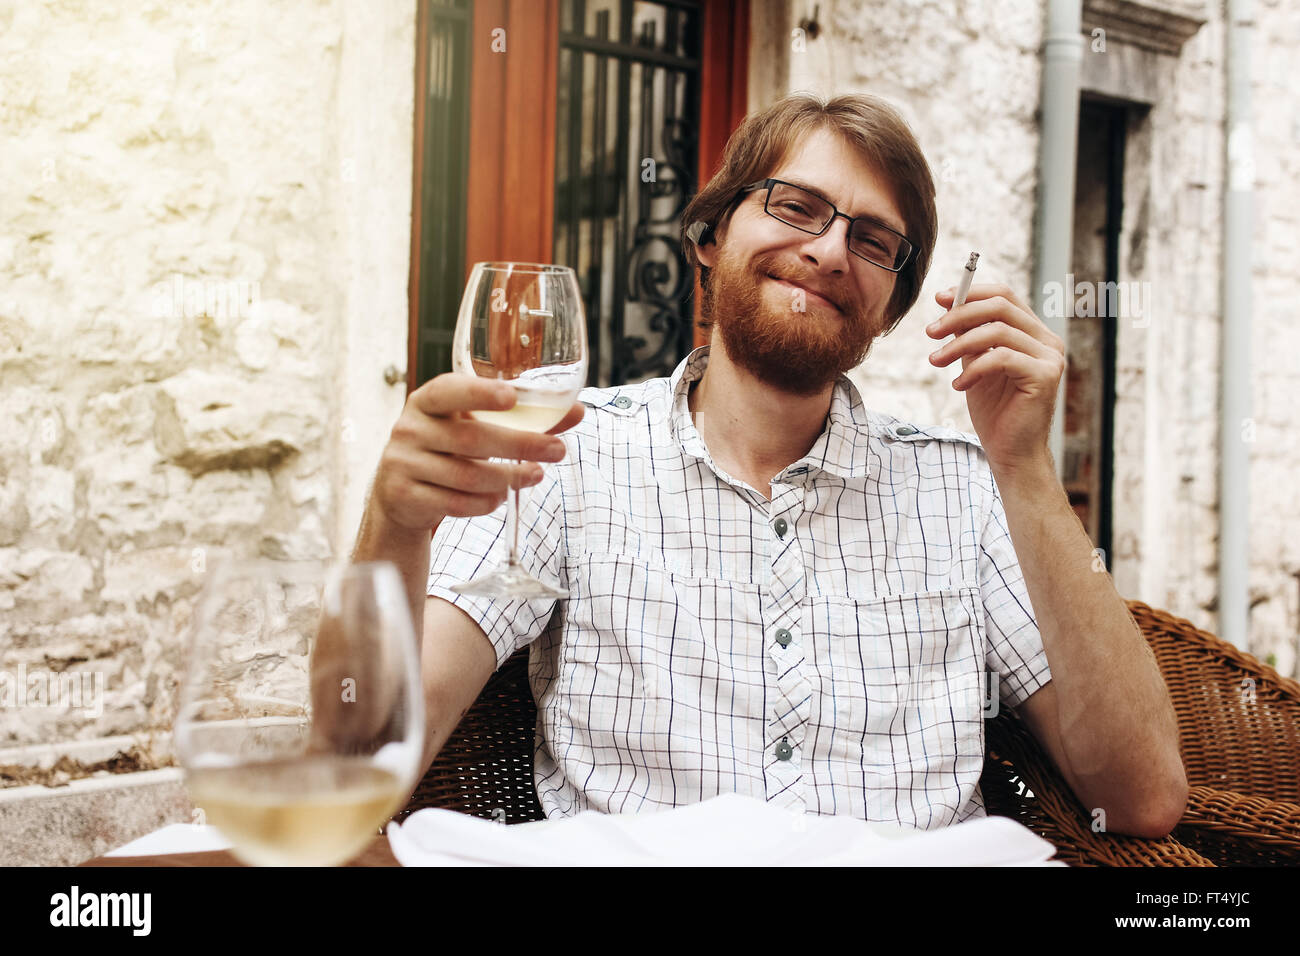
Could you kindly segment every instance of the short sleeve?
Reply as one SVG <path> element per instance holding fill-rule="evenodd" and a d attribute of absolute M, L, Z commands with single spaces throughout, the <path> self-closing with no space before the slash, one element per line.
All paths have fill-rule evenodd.
<path fill-rule="evenodd" d="M 986 668 L 998 675 L 999 697 L 1003 705 L 1014 709 L 1052 679 L 1047 657 L 1008 527 L 1002 499 L 990 475 L 992 491 L 991 505 L 981 535 L 978 569 L 988 642 Z"/>
<path fill-rule="evenodd" d="M 447 518 L 442 521 L 432 538 L 427 595 L 442 598 L 463 610 L 478 623 L 495 649 L 498 669 L 514 652 L 528 645 L 544 631 L 555 607 L 556 599 L 514 600 L 463 596 L 451 590 L 451 586 L 482 576 L 507 563 L 510 548 L 506 536 L 506 505 L 489 514 L 470 518 Z M 544 467 L 544 478 L 539 484 L 522 491 L 519 530 L 519 562 L 528 573 L 543 581 L 564 588 L 564 524 L 561 488 L 553 469 Z"/>

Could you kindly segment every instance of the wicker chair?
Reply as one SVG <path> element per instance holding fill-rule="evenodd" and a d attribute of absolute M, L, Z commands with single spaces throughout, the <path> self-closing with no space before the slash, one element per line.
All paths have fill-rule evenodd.
<path fill-rule="evenodd" d="M 1093 821 L 1018 715 L 1004 708 L 990 723 L 981 789 L 988 813 L 1012 817 L 1056 845 L 1058 860 L 1082 866 L 1300 864 L 1300 685 L 1188 622 L 1133 600 L 1128 606 L 1153 648 L 1177 710 L 1184 761 L 1191 786 L 1188 810 L 1172 834 L 1157 841 L 1092 830 Z M 512 823 L 543 819 L 531 774 L 536 710 L 527 679 L 527 649 L 514 654 L 492 677 L 419 784 L 399 820 L 420 807 L 436 806 Z"/>

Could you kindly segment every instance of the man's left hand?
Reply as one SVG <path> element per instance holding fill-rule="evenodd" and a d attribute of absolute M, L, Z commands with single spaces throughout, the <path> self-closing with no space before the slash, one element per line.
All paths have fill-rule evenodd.
<path fill-rule="evenodd" d="M 931 354 L 931 363 L 942 368 L 960 357 L 963 371 L 953 383 L 954 388 L 966 392 L 971 421 L 992 467 L 999 472 L 1049 460 L 1048 441 L 1060 380 L 1066 365 L 1064 342 L 1007 286 L 998 284 L 972 284 L 965 304 L 942 315 L 926 331 L 937 340 L 954 333 L 956 337 Z M 936 294 L 939 305 L 950 308 L 954 298 L 955 288 Z"/>

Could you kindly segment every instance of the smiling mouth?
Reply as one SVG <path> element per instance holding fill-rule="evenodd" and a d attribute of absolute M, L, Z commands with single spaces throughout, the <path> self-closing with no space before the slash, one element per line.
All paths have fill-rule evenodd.
<path fill-rule="evenodd" d="M 768 273 L 768 277 L 780 284 L 792 289 L 797 289 L 803 292 L 811 299 L 819 301 L 828 306 L 838 313 L 842 313 L 842 309 L 834 302 L 819 293 L 798 284 L 774 275 Z"/>

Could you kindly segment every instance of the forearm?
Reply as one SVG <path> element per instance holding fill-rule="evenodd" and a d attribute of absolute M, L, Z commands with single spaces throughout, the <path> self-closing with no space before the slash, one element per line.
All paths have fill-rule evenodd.
<path fill-rule="evenodd" d="M 414 530 L 397 525 L 387 519 L 371 497 L 367 503 L 351 558 L 352 563 L 371 561 L 390 561 L 396 566 L 401 576 L 410 606 L 414 631 L 418 643 L 423 630 L 423 614 L 426 602 L 430 560 L 431 532 L 437 528 Z"/>
<path fill-rule="evenodd" d="M 348 739 L 360 747 L 380 732 L 392 716 L 381 702 L 386 695 L 363 694 L 360 698 L 343 696 L 341 689 L 348 679 L 356 686 L 381 687 L 388 676 L 377 671 L 375 661 L 357 656 L 357 641 L 345 639 L 340 618 L 322 616 L 314 644 L 310 664 L 314 716 L 313 733 L 318 746 L 329 749 Z M 388 522 L 373 502 L 368 502 L 350 563 L 387 560 L 396 565 L 402 578 L 418 646 L 422 644 L 423 613 L 430 552 L 428 531 L 411 531 Z M 375 706 L 368 710 L 364 703 L 375 700 Z"/>
<path fill-rule="evenodd" d="M 1167 689 L 1151 651 L 1072 508 L 1048 458 L 1033 467 L 995 476 L 1002 496 L 1009 529 L 1048 658 L 1058 704 L 1061 743 L 1082 798 L 1088 806 L 1126 807 L 1160 805 L 1185 785 L 1175 713 Z"/>

